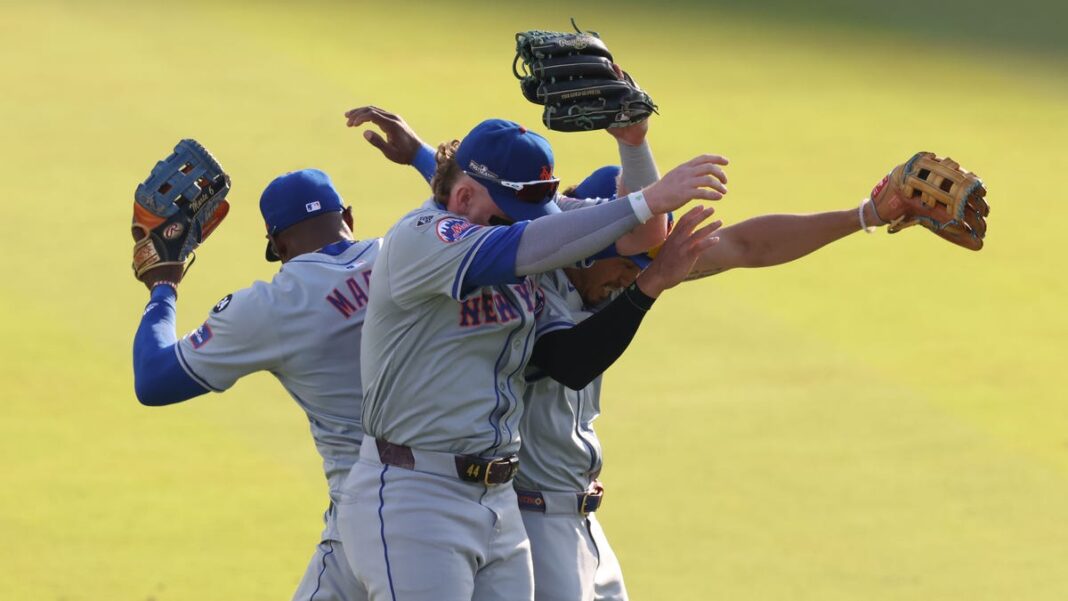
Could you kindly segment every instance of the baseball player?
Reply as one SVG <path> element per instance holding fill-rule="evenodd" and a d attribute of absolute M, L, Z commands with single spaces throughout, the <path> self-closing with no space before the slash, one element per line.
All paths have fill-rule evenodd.
<path fill-rule="evenodd" d="M 524 441 L 518 452 L 520 467 L 514 483 L 524 525 L 530 541 L 537 601 L 590 601 L 594 599 L 627 599 L 620 565 L 594 514 L 603 500 L 604 490 L 597 479 L 601 469 L 601 445 L 591 425 L 600 412 L 601 376 L 575 391 L 532 366 L 526 373 L 527 385 L 524 396 L 525 412 L 519 428 Z M 545 324 L 546 333 L 582 322 L 635 279 L 648 262 L 644 256 L 603 258 L 587 268 L 564 268 L 545 275 L 542 286 L 547 296 L 557 297 L 567 308 L 567 314 L 555 324 Z M 606 198 L 617 194 L 619 167 L 608 167 L 599 170 L 564 195 L 577 198 Z"/>
<path fill-rule="evenodd" d="M 558 309 L 548 306 L 533 275 L 576 262 L 601 250 L 654 214 L 664 214 L 695 198 L 714 200 L 722 196 L 721 158 L 706 154 L 676 168 L 655 184 L 618 201 L 561 213 L 552 201 L 557 185 L 550 146 L 542 137 L 512 122 L 491 119 L 478 125 L 459 145 L 439 148 L 437 171 L 431 184 L 436 198 L 403 218 L 387 233 L 371 282 L 371 299 L 365 323 L 361 364 L 364 381 L 364 427 L 368 436 L 345 485 L 338 512 L 344 545 L 362 550 L 353 568 L 373 599 L 531 599 L 533 594 L 529 549 L 511 482 L 516 470 L 524 369 L 535 348 L 535 317 Z M 589 350 L 590 363 L 559 377 L 569 380 L 592 379 L 622 351 L 653 298 L 685 276 L 698 252 L 714 243 L 714 224 L 696 229 L 711 210 L 698 208 L 681 219 L 660 267 L 593 318 L 574 328 L 564 343 Z"/>
<path fill-rule="evenodd" d="M 520 431 L 526 442 L 519 450 L 520 466 L 515 485 L 532 552 L 537 600 L 625 600 L 627 596 L 619 564 L 594 514 L 604 500 L 604 489 L 597 479 L 602 467 L 602 450 L 592 424 L 600 412 L 600 377 L 579 391 L 571 389 L 535 369 L 529 369 L 525 400 L 526 408 Z M 704 250 L 686 279 L 697 279 L 740 267 L 766 267 L 792 261 L 873 224 L 886 225 L 868 198 L 858 208 L 805 215 L 778 214 L 755 217 L 718 230 L 719 243 Z M 572 323 L 580 323 L 633 280 L 646 261 L 637 257 L 600 260 L 588 269 L 565 268 L 543 287 L 548 295 L 562 295 L 571 312 Z M 611 195 L 617 186 L 618 167 L 601 168 L 568 195 L 580 197 Z"/>
<path fill-rule="evenodd" d="M 135 391 L 141 403 L 151 406 L 172 404 L 207 393 L 225 391 L 241 377 L 259 371 L 271 371 L 307 415 L 314 443 L 322 458 L 331 501 L 324 515 L 325 526 L 319 543 L 293 598 L 300 601 L 356 601 L 367 598 L 362 585 L 353 577 L 337 530 L 336 505 L 342 481 L 355 461 L 363 434 L 361 419 L 362 385 L 357 367 L 361 333 L 368 301 L 371 270 L 381 247 L 381 239 L 358 241 L 353 238 L 351 208 L 344 206 L 328 175 L 318 170 L 306 169 L 285 174 L 268 184 L 259 205 L 268 231 L 267 259 L 283 263 L 271 282 L 259 282 L 221 298 L 198 329 L 178 341 L 174 332 L 177 289 L 183 274 L 181 265 L 163 266 L 146 272 L 141 278 L 152 293 L 134 340 Z M 379 140 L 390 152 L 411 155 L 420 142 L 412 135 L 405 147 Z"/>

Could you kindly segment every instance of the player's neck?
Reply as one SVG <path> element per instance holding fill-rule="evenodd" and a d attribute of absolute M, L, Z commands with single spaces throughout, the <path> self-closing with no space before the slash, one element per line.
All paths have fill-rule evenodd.
<path fill-rule="evenodd" d="M 328 222 L 312 220 L 288 229 L 279 235 L 276 245 L 283 262 L 306 253 L 314 252 L 337 242 L 354 240 L 353 235 L 347 224 L 339 219 L 335 222 Z"/>

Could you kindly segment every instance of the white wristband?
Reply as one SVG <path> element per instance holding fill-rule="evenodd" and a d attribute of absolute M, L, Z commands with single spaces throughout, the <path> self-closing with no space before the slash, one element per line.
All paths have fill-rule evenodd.
<path fill-rule="evenodd" d="M 865 221 L 864 212 L 865 203 L 870 199 L 862 199 L 860 203 L 858 208 L 858 212 L 859 220 L 861 228 L 865 233 L 869 234 L 873 234 L 877 228 L 874 226 L 868 226 Z"/>
<path fill-rule="evenodd" d="M 644 196 L 643 192 L 640 190 L 627 195 L 631 207 L 640 223 L 644 224 L 652 218 L 653 214 Z"/>

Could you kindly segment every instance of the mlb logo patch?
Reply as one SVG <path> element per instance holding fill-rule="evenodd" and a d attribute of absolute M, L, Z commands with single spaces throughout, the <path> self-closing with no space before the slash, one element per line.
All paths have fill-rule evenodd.
<path fill-rule="evenodd" d="M 440 240 L 449 243 L 456 242 L 478 231 L 481 227 L 464 219 L 453 217 L 447 217 L 438 221 L 436 228 L 436 232 Z"/>
<path fill-rule="evenodd" d="M 191 333 L 189 336 L 190 341 L 194 349 L 199 349 L 212 339 L 213 333 L 209 325 L 205 322 L 201 327 Z"/>
<path fill-rule="evenodd" d="M 305 204 L 306 212 L 310 213 L 321 209 L 321 204 L 318 200 Z"/>

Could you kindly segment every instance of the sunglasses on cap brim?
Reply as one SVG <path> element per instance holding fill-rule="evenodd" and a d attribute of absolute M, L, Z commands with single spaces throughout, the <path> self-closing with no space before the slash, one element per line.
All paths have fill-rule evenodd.
<path fill-rule="evenodd" d="M 516 182 L 505 180 L 475 172 L 465 171 L 463 172 L 472 177 L 490 182 L 509 189 L 513 191 L 517 199 L 524 202 L 541 203 L 551 199 L 555 196 L 561 180 L 555 178 L 548 180 L 539 180 L 523 182 Z"/>

